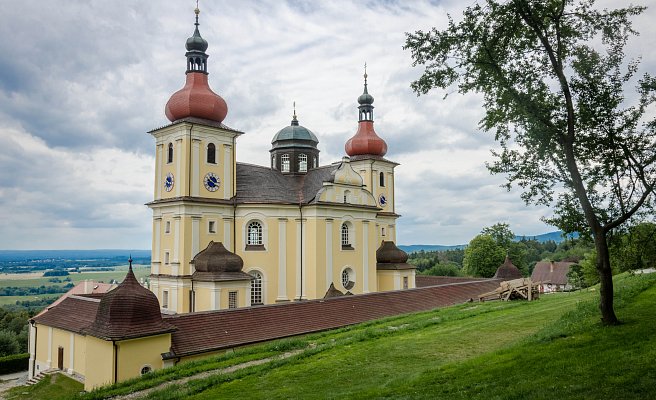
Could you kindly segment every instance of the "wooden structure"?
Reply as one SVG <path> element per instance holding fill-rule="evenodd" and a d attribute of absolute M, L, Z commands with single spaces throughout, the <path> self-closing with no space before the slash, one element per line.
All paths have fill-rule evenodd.
<path fill-rule="evenodd" d="M 529 278 L 520 278 L 517 279 L 501 282 L 500 286 L 493 291 L 479 295 L 479 301 L 494 300 L 500 299 L 505 301 L 517 299 L 522 299 L 530 301 L 539 298 L 539 290 L 540 282 L 534 282 Z"/>

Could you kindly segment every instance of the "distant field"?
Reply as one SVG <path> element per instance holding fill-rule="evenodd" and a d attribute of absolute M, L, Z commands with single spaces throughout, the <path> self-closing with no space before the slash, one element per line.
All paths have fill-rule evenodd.
<path fill-rule="evenodd" d="M 3 274 L 0 277 L 0 288 L 11 287 L 20 287 L 63 286 L 69 283 L 62 280 L 70 276 L 72 282 L 76 284 L 85 280 L 92 280 L 95 282 L 109 282 L 112 280 L 122 281 L 127 273 L 128 265 L 116 267 L 114 271 L 92 272 L 72 273 L 67 276 L 55 277 L 63 281 L 60 283 L 49 282 L 53 277 L 42 277 L 42 273 L 38 273 L 39 278 L 34 278 L 35 274 Z M 18 301 L 37 300 L 37 299 L 48 298 L 54 301 L 64 293 L 59 294 L 46 294 L 19 296 L 0 296 L 0 307 L 14 304 Z M 150 274 L 150 266 L 136 265 L 133 270 L 138 280 Z"/>
<path fill-rule="evenodd" d="M 69 282 L 55 283 L 49 281 L 49 279 L 56 278 L 63 280 L 69 276 L 74 284 L 89 279 L 96 281 L 108 282 L 113 279 L 121 282 L 127 272 L 127 266 L 119 266 L 113 271 L 70 273 L 70 275 L 58 277 L 42 277 L 42 272 L 40 278 L 34 278 L 34 274 L 6 274 L 0 280 L 0 287 L 38 287 L 43 285 L 48 286 L 54 285 L 63 286 Z M 133 270 L 137 279 L 148 276 L 150 272 L 150 266 L 134 266 Z M 22 275 L 25 278 L 21 279 Z M 12 275 L 9 277 L 6 275 Z"/>

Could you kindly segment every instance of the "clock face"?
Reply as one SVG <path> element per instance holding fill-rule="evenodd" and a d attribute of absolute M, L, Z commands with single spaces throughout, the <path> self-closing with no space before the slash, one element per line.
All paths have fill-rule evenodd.
<path fill-rule="evenodd" d="M 208 173 L 207 173 L 204 179 L 204 185 L 207 190 L 211 192 L 213 192 L 219 189 L 220 185 L 220 178 L 215 175 L 214 173 L 210 172 Z"/>
<path fill-rule="evenodd" d="M 387 204 L 387 200 L 385 196 L 386 195 L 381 194 L 379 197 L 379 204 L 383 207 Z"/>
<path fill-rule="evenodd" d="M 169 192 L 173 189 L 174 185 L 174 176 L 173 174 L 169 172 L 166 176 L 165 178 L 164 185 L 166 191 Z"/>

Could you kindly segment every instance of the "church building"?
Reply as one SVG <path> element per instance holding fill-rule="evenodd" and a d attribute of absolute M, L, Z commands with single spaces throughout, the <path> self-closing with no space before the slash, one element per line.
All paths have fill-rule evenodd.
<path fill-rule="evenodd" d="M 131 268 L 122 283 L 107 293 L 70 293 L 30 320 L 29 353 L 29 377 L 35 379 L 51 370 L 64 371 L 84 383 L 86 390 L 122 381 L 178 363 L 269 340 L 325 330 L 402 313 L 419 311 L 466 300 L 472 291 L 487 289 L 478 281 L 467 291 L 464 287 L 415 289 L 415 267 L 407 263 L 408 255 L 396 247 L 395 168 L 398 164 L 385 158 L 388 144 L 374 132 L 374 97 L 368 93 L 366 70 L 363 93 L 358 97 L 358 129 L 345 143 L 345 156 L 337 162 L 321 165 L 317 135 L 301 125 L 295 111 L 290 124 L 274 134 L 264 166 L 238 163 L 235 156 L 238 137 L 245 133 L 222 124 L 229 110 L 224 99 L 209 88 L 207 42 L 200 34 L 196 8 L 196 29 L 186 43 L 186 85 L 170 97 L 164 111 L 171 123 L 149 133 L 155 138 L 156 158 L 153 201 L 147 204 L 153 211 L 152 261 L 149 290 L 138 283 Z M 267 319 L 266 331 L 257 322 Z M 299 317 L 291 324 L 289 314 Z"/>
<path fill-rule="evenodd" d="M 301 125 L 295 111 L 290 124 L 274 134 L 265 166 L 238 163 L 235 156 L 238 137 L 245 133 L 222 124 L 228 112 L 226 101 L 208 86 L 208 42 L 200 36 L 197 9 L 195 32 L 186 42 L 186 82 L 183 88 L 173 94 L 166 104 L 165 113 L 171 124 L 150 131 L 156 142 L 156 158 L 154 200 L 147 205 L 153 210 L 152 264 L 150 282 L 163 310 L 175 313 L 235 308 L 253 305 L 323 298 L 331 286 L 344 293 L 356 294 L 413 288 L 415 271 L 406 264 L 405 269 L 377 265 L 376 251 L 385 241 L 393 245 L 396 239 L 395 184 L 394 169 L 398 164 L 385 158 L 387 144 L 374 130 L 374 97 L 368 93 L 366 70 L 364 77 L 364 91 L 358 98 L 358 130 L 345 144 L 346 155 L 339 161 L 322 165 L 320 161 L 319 140 L 312 131 Z M 244 265 L 240 270 L 228 260 L 239 263 L 239 257 Z M 225 264 L 208 262 L 208 257 L 214 260 L 225 260 Z"/>

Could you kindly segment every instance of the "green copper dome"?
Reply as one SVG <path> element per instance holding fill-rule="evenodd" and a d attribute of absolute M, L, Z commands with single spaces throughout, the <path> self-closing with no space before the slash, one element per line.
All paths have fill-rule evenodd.
<path fill-rule="evenodd" d="M 275 134 L 273 138 L 271 143 L 275 145 L 278 141 L 291 141 L 302 140 L 314 142 L 316 145 L 319 142 L 315 134 L 308 129 L 304 127 L 299 125 L 298 121 L 295 115 L 290 126 L 285 127 Z"/>

